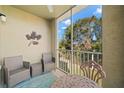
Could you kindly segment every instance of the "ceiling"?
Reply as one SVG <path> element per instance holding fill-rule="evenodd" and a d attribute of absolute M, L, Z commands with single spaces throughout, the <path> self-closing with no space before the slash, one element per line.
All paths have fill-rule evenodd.
<path fill-rule="evenodd" d="M 49 12 L 48 6 L 46 5 L 13 5 L 13 7 L 20 9 L 35 15 L 41 17 L 42 17 L 46 19 L 50 19 L 55 18 L 59 16 L 67 10 L 73 6 L 71 5 L 54 5 L 52 6 L 53 10 L 53 12 Z"/>

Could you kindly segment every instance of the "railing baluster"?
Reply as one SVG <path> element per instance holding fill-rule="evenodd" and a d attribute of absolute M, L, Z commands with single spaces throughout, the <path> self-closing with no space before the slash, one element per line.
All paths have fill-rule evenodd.
<path fill-rule="evenodd" d="M 79 54 L 79 60 L 80 58 L 79 63 L 79 75 L 81 75 L 81 68 L 80 70 L 81 62 L 81 51 Z"/>
<path fill-rule="evenodd" d="M 75 74 L 77 74 L 77 52 L 75 52 Z"/>
<path fill-rule="evenodd" d="M 73 74 L 75 74 L 75 64 L 74 66 L 75 62 L 75 51 L 73 54 L 73 66 L 72 71 L 73 69 Z"/>
<path fill-rule="evenodd" d="M 61 57 L 61 53 L 60 56 L 60 61 L 59 59 L 60 66 L 61 70 L 62 68 L 62 64 L 61 59 L 62 61 Z"/>
<path fill-rule="evenodd" d="M 64 68 L 65 73 L 66 71 L 66 62 L 67 64 L 66 55 L 66 51 L 63 52 L 65 52 L 65 56 L 64 59 L 65 57 Z"/>
<path fill-rule="evenodd" d="M 83 64 L 85 61 L 85 52 L 83 55 Z"/>
<path fill-rule="evenodd" d="M 69 62 L 69 51 L 67 51 L 67 72 L 70 73 L 69 70 L 70 67 Z"/>
<path fill-rule="evenodd" d="M 66 55 L 66 51 L 64 51 L 65 55 L 64 59 L 65 57 L 64 68 L 65 73 L 66 71 L 66 62 L 67 64 Z"/>
<path fill-rule="evenodd" d="M 71 75 L 71 65 L 70 61 L 71 63 L 70 54 L 70 50 L 68 54 L 69 54 L 69 72 Z"/>
<path fill-rule="evenodd" d="M 65 58 L 64 67 L 64 71 L 66 71 L 66 66 L 67 62 L 66 55 L 66 50 L 65 53 Z"/>
<path fill-rule="evenodd" d="M 72 60 L 72 51 L 70 51 L 70 60 L 71 70 L 71 74 L 73 74 L 72 71 L 72 63 L 73 65 Z"/>
<path fill-rule="evenodd" d="M 75 73 L 75 51 L 74 53 L 74 75 Z"/>
<path fill-rule="evenodd" d="M 99 63 L 99 54 L 97 54 L 97 63 Z"/>
<path fill-rule="evenodd" d="M 72 54 L 71 56 L 72 52 L 70 50 L 70 60 L 71 70 L 71 74 L 73 74 L 72 71 Z"/>
<path fill-rule="evenodd" d="M 92 61 L 94 61 L 94 53 L 92 53 Z"/>
<path fill-rule="evenodd" d="M 76 58 L 76 74 L 78 74 L 78 60 L 79 62 L 78 57 L 78 53 L 77 51 Z"/>
<path fill-rule="evenodd" d="M 64 68 L 63 64 L 64 58 L 64 53 L 63 51 L 62 60 L 62 71 Z"/>
<path fill-rule="evenodd" d="M 59 67 L 60 60 L 59 53 L 58 51 L 58 56 L 57 54 L 58 58 L 57 62 L 58 60 L 57 64 L 59 65 L 57 65 L 59 69 L 60 65 Z"/>
<path fill-rule="evenodd" d="M 75 50 L 71 51 L 73 50 L 57 50 L 58 56 L 58 60 L 57 64 L 58 64 L 57 68 L 58 68 L 65 72 L 69 74 L 73 74 L 82 75 L 82 71 L 80 70 L 80 66 L 82 63 L 83 61 L 83 63 L 91 60 L 94 61 L 95 61 L 101 65 L 102 57 L 102 53 L 98 52 L 83 51 L 79 51 Z M 72 60 L 73 58 L 73 62 Z"/>
<path fill-rule="evenodd" d="M 75 75 L 77 73 L 76 70 L 77 70 L 76 67 L 76 56 L 77 52 L 75 52 Z"/>
<path fill-rule="evenodd" d="M 75 65 L 76 61 L 76 51 L 74 54 L 74 74 L 76 74 L 76 69 Z"/>
<path fill-rule="evenodd" d="M 68 67 L 69 70 L 70 75 L 71 73 L 71 65 L 70 60 L 71 62 L 70 57 L 70 50 L 68 53 L 69 59 L 68 57 L 69 63 L 69 69 Z"/>
<path fill-rule="evenodd" d="M 67 59 L 67 55 L 65 50 L 65 58 L 64 67 L 66 72 L 67 72 L 66 69 Z"/>
<path fill-rule="evenodd" d="M 89 63 L 89 54 L 91 53 L 87 53 L 87 60 Z"/>
<path fill-rule="evenodd" d="M 66 67 L 66 71 L 68 74 L 68 66 L 69 68 L 68 63 L 68 51 L 66 51 L 66 56 L 67 62 Z"/>

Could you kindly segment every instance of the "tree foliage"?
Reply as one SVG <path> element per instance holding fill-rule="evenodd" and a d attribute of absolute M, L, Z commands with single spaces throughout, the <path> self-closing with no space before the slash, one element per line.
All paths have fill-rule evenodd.
<path fill-rule="evenodd" d="M 87 51 L 85 50 L 91 51 L 95 50 L 96 51 L 100 51 L 98 52 L 102 51 L 102 40 L 101 42 L 102 38 L 102 19 L 100 18 L 94 17 L 96 16 L 92 16 L 92 17 L 80 19 L 78 20 L 74 23 L 73 24 L 73 46 L 74 50 L 80 50 L 80 51 L 84 50 Z M 59 48 L 64 49 L 69 49 L 70 51 L 71 47 L 71 28 L 72 28 L 70 24 L 65 30 L 64 37 L 59 43 Z"/>

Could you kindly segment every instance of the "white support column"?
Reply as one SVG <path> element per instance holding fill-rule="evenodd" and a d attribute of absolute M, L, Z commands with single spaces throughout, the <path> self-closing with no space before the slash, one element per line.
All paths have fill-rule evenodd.
<path fill-rule="evenodd" d="M 55 30 L 56 28 L 55 33 L 55 39 L 56 37 L 55 41 L 55 45 L 56 49 L 55 48 L 56 52 L 55 50 L 56 54 L 56 68 L 60 67 L 59 66 L 59 62 L 58 64 L 59 60 L 59 54 L 58 56 L 59 52 L 58 48 L 59 50 L 58 45 L 58 35 L 57 37 L 58 31 L 57 33 L 58 29 L 57 20 L 55 20 Z"/>
<path fill-rule="evenodd" d="M 72 12 L 72 8 L 71 11 L 71 54 L 72 58 L 71 56 L 71 62 L 72 68 L 70 69 L 72 72 L 73 74 L 73 69 L 72 71 L 73 67 L 73 21 Z"/>

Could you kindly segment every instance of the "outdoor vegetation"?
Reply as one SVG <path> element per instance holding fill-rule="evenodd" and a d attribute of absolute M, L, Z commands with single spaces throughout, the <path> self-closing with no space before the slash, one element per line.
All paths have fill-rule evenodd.
<path fill-rule="evenodd" d="M 85 51 L 89 50 L 87 51 L 92 51 L 101 52 L 102 50 L 102 40 L 101 42 L 102 36 L 102 19 L 100 18 L 95 17 L 97 16 L 93 16 L 91 17 L 85 18 L 77 20 L 74 24 L 73 22 L 73 46 L 74 50 L 78 50 L 81 51 L 85 50 Z M 64 49 L 71 50 L 71 25 L 69 25 L 65 30 L 64 36 L 62 40 L 59 43 L 59 47 L 60 49 Z"/>

